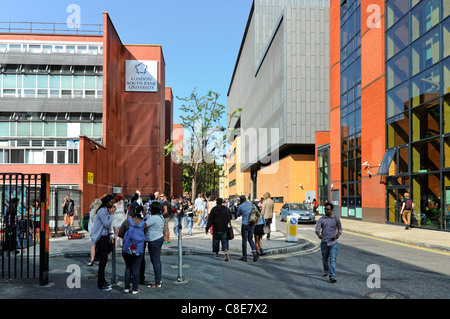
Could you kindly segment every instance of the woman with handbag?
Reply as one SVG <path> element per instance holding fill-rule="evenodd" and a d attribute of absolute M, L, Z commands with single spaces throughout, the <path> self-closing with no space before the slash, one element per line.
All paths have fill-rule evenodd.
<path fill-rule="evenodd" d="M 255 229 L 254 233 L 255 241 L 256 253 L 261 256 L 264 255 L 263 249 L 262 245 L 261 240 L 264 234 L 265 221 L 264 216 L 262 213 L 259 220 L 255 225 Z"/>

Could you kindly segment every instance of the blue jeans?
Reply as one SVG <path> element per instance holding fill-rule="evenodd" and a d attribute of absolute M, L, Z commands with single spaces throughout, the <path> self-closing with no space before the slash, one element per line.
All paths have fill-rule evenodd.
<path fill-rule="evenodd" d="M 185 228 L 187 228 L 189 236 L 190 235 L 192 234 L 193 221 L 193 217 L 188 217 L 190 216 L 186 217 L 185 218 Z"/>
<path fill-rule="evenodd" d="M 182 217 L 180 216 L 175 216 L 174 219 L 174 233 L 177 237 L 178 236 L 179 230 L 179 225 L 181 225 L 181 221 Z"/>
<path fill-rule="evenodd" d="M 125 263 L 125 270 L 124 279 L 125 289 L 130 289 L 130 281 L 132 284 L 132 290 L 135 291 L 139 290 L 140 271 L 141 261 L 143 257 L 143 254 L 137 256 L 126 253 L 122 253 Z"/>
<path fill-rule="evenodd" d="M 204 226 L 205 227 L 207 223 L 206 218 L 205 220 L 206 215 L 206 211 L 204 211 L 201 216 L 201 222 L 200 227 L 202 230 Z"/>
<path fill-rule="evenodd" d="M 164 236 L 159 239 L 152 241 L 148 242 L 148 246 L 151 262 L 152 263 L 155 276 L 155 283 L 159 284 L 161 283 L 162 273 L 162 268 L 161 257 L 160 259 L 162 247 L 164 240 Z"/>
<path fill-rule="evenodd" d="M 250 245 L 252 252 L 252 253 L 257 251 L 256 250 L 255 244 L 253 239 L 255 226 L 253 225 L 244 225 L 244 223 L 241 227 L 242 245 L 242 247 L 243 257 L 247 257 L 247 240 Z"/>
<path fill-rule="evenodd" d="M 337 242 L 329 247 L 326 242 L 321 242 L 322 259 L 324 271 L 324 273 L 329 275 L 330 278 L 335 278 L 336 274 L 336 261 L 338 253 L 338 244 Z"/>
<path fill-rule="evenodd" d="M 228 239 L 227 234 L 226 232 L 214 232 L 213 230 L 213 241 L 212 248 L 214 253 L 218 253 L 219 251 L 219 243 L 221 243 L 222 247 L 222 251 L 225 251 L 229 249 L 229 243 Z"/>

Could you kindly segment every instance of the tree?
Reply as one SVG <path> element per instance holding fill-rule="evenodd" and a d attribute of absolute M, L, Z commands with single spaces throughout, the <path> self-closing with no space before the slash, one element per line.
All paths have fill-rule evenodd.
<path fill-rule="evenodd" d="M 206 174 L 211 171 L 212 163 L 216 163 L 221 155 L 221 152 L 226 141 L 225 128 L 220 126 L 220 122 L 226 111 L 226 107 L 218 102 L 220 94 L 210 91 L 204 96 L 199 96 L 195 88 L 188 97 L 182 98 L 176 96 L 177 99 L 186 102 L 179 107 L 182 112 L 181 117 L 183 129 L 183 141 L 174 146 L 173 141 L 168 141 L 165 146 L 166 156 L 171 154 L 173 160 L 178 163 L 183 162 L 183 179 L 192 181 L 189 188 L 184 182 L 184 191 L 192 191 L 191 198 L 196 198 L 199 190 L 205 191 L 212 183 L 206 184 L 210 177 L 206 179 Z M 242 110 L 241 108 L 234 111 L 230 116 L 235 117 Z M 199 186 L 199 181 L 205 184 Z"/>

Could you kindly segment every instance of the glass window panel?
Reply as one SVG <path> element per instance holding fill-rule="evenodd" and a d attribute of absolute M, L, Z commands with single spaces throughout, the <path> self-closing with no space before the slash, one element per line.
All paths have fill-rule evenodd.
<path fill-rule="evenodd" d="M 413 176 L 412 180 L 413 190 L 412 194 L 415 205 L 414 211 L 417 217 L 413 219 L 414 224 L 417 224 L 417 226 L 435 229 L 439 229 L 441 222 L 441 209 L 436 209 L 436 205 L 441 193 L 441 183 L 439 174 L 423 174 L 419 175 Z"/>
<path fill-rule="evenodd" d="M 73 76 L 73 88 L 76 89 L 84 89 L 84 76 Z"/>
<path fill-rule="evenodd" d="M 411 54 L 412 76 L 431 66 L 439 61 L 440 57 L 440 51 L 439 26 L 426 35 L 418 40 L 412 44 L 411 49 Z"/>
<path fill-rule="evenodd" d="M 93 123 L 93 136 L 98 137 L 102 137 L 102 123 Z"/>
<path fill-rule="evenodd" d="M 96 89 L 99 90 L 103 90 L 103 76 L 97 76 L 96 78 L 97 80 L 97 84 L 95 85 L 97 85 Z"/>
<path fill-rule="evenodd" d="M 409 108 L 409 83 L 405 81 L 405 83 L 391 90 L 387 94 L 387 118 L 397 115 L 403 112 Z"/>
<path fill-rule="evenodd" d="M 67 123 L 65 122 L 57 122 L 56 125 L 56 136 L 61 137 L 67 137 Z"/>
<path fill-rule="evenodd" d="M 80 135 L 85 135 L 91 137 L 92 135 L 92 123 L 81 123 L 80 130 Z"/>
<path fill-rule="evenodd" d="M 417 6 L 411 11 L 411 42 L 415 41 L 419 37 L 438 24 L 440 20 L 440 0 L 424 0 Z"/>
<path fill-rule="evenodd" d="M 30 136 L 30 122 L 17 122 L 17 136 Z"/>
<path fill-rule="evenodd" d="M 450 55 L 450 18 L 449 18 L 443 22 L 442 25 L 442 35 L 443 53 L 443 58 L 445 58 Z"/>
<path fill-rule="evenodd" d="M 49 87 L 48 80 L 48 75 L 38 75 L 38 88 L 45 89 L 47 89 Z"/>
<path fill-rule="evenodd" d="M 405 81 L 409 78 L 409 49 L 406 49 L 397 55 L 392 59 L 388 61 L 386 65 L 387 69 L 387 89 L 389 90 L 395 86 Z"/>
<path fill-rule="evenodd" d="M 23 149 L 11 149 L 11 163 L 23 163 L 25 162 L 25 158 L 24 156 L 25 150 Z"/>
<path fill-rule="evenodd" d="M 411 148 L 412 156 L 412 168 L 413 172 L 418 173 L 430 172 L 434 171 L 438 171 L 440 167 L 440 146 L 439 139 L 432 139 L 434 140 L 423 142 L 413 143 Z"/>
<path fill-rule="evenodd" d="M 408 173 L 409 166 L 408 147 L 404 147 L 399 149 L 399 162 L 398 164 L 399 174 L 406 173 Z"/>
<path fill-rule="evenodd" d="M 49 83 L 50 87 L 50 88 L 55 89 L 59 89 L 61 86 L 61 76 L 57 75 L 50 75 Z"/>
<path fill-rule="evenodd" d="M 4 136 L 8 137 L 9 135 L 9 122 L 0 122 L 0 136 Z"/>
<path fill-rule="evenodd" d="M 3 88 L 16 88 L 16 75 L 14 74 L 3 74 Z"/>
<path fill-rule="evenodd" d="M 85 76 L 85 84 L 84 88 L 88 90 L 95 90 L 96 87 L 95 76 Z"/>
<path fill-rule="evenodd" d="M 75 46 L 71 45 L 67 45 L 66 48 L 66 52 L 69 53 L 74 53 L 75 51 Z"/>
<path fill-rule="evenodd" d="M 64 89 L 72 89 L 72 76 L 68 75 L 62 75 L 61 78 L 61 88 Z"/>
<path fill-rule="evenodd" d="M 348 130 L 349 132 L 348 123 L 348 117 L 346 116 L 342 118 L 341 119 L 341 137 L 345 137 L 349 135 Z"/>
<path fill-rule="evenodd" d="M 436 99 L 412 111 L 412 141 L 418 141 L 424 139 L 428 137 L 437 136 L 440 134 L 440 99 Z"/>
<path fill-rule="evenodd" d="M 442 94 L 445 94 L 450 93 L 450 58 L 447 58 L 442 64 L 443 83 L 442 90 Z"/>
<path fill-rule="evenodd" d="M 55 136 L 55 126 L 56 126 L 54 122 L 46 122 L 48 123 L 43 123 L 44 127 L 44 136 L 48 136 L 50 137 Z"/>
<path fill-rule="evenodd" d="M 441 11 L 442 11 L 443 18 L 441 19 L 445 19 L 448 16 L 450 15 L 450 2 L 446 0 L 443 0 L 443 7 Z"/>
<path fill-rule="evenodd" d="M 54 151 L 46 151 L 46 162 L 47 164 L 51 164 L 54 163 Z"/>
<path fill-rule="evenodd" d="M 411 84 L 412 108 L 439 96 L 440 82 L 440 78 L 439 65 L 438 65 L 426 71 L 412 79 Z"/>
<path fill-rule="evenodd" d="M 57 151 L 57 163 L 60 164 L 64 164 L 65 162 L 65 153 L 67 152 L 63 151 Z"/>
<path fill-rule="evenodd" d="M 404 49 L 409 43 L 409 18 L 407 14 L 404 18 L 403 18 L 394 26 L 387 32 L 387 59 L 389 59 L 396 54 Z"/>
<path fill-rule="evenodd" d="M 77 46 L 77 52 L 82 54 L 86 54 L 87 52 L 87 46 Z"/>
<path fill-rule="evenodd" d="M 387 131 L 388 129 L 387 138 L 387 142 L 388 148 L 391 148 L 409 143 L 409 112 L 405 112 L 397 116 L 390 118 L 387 122 Z"/>
<path fill-rule="evenodd" d="M 450 167 L 450 137 L 445 137 L 444 140 L 444 167 Z"/>
<path fill-rule="evenodd" d="M 387 150 L 384 155 L 382 161 L 378 170 L 378 174 L 380 175 L 384 175 L 389 173 L 389 169 L 391 166 L 391 164 L 396 154 L 396 150 L 394 149 L 389 149 L 391 150 Z M 394 174 L 390 174 L 388 175 L 393 175 L 397 172 L 394 172 Z"/>
<path fill-rule="evenodd" d="M 43 123 L 41 122 L 32 122 L 31 127 L 31 135 L 34 136 L 43 136 L 42 132 L 43 128 Z"/>
<path fill-rule="evenodd" d="M 443 97 L 443 134 L 448 133 L 450 133 L 450 94 L 449 94 Z"/>
<path fill-rule="evenodd" d="M 393 0 L 391 1 L 390 1 L 386 4 L 387 28 L 389 28 L 400 19 L 408 12 L 409 8 L 409 4 L 407 1 L 403 0 Z"/>

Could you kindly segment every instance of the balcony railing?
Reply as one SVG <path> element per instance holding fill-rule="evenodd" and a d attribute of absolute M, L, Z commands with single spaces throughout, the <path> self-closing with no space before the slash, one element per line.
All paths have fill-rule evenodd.
<path fill-rule="evenodd" d="M 103 24 L 81 24 L 77 27 L 72 28 L 66 23 L 58 23 L 36 22 L 4 22 L 0 21 L 0 33 L 22 33 L 45 34 L 63 34 L 86 35 L 103 35 Z"/>

